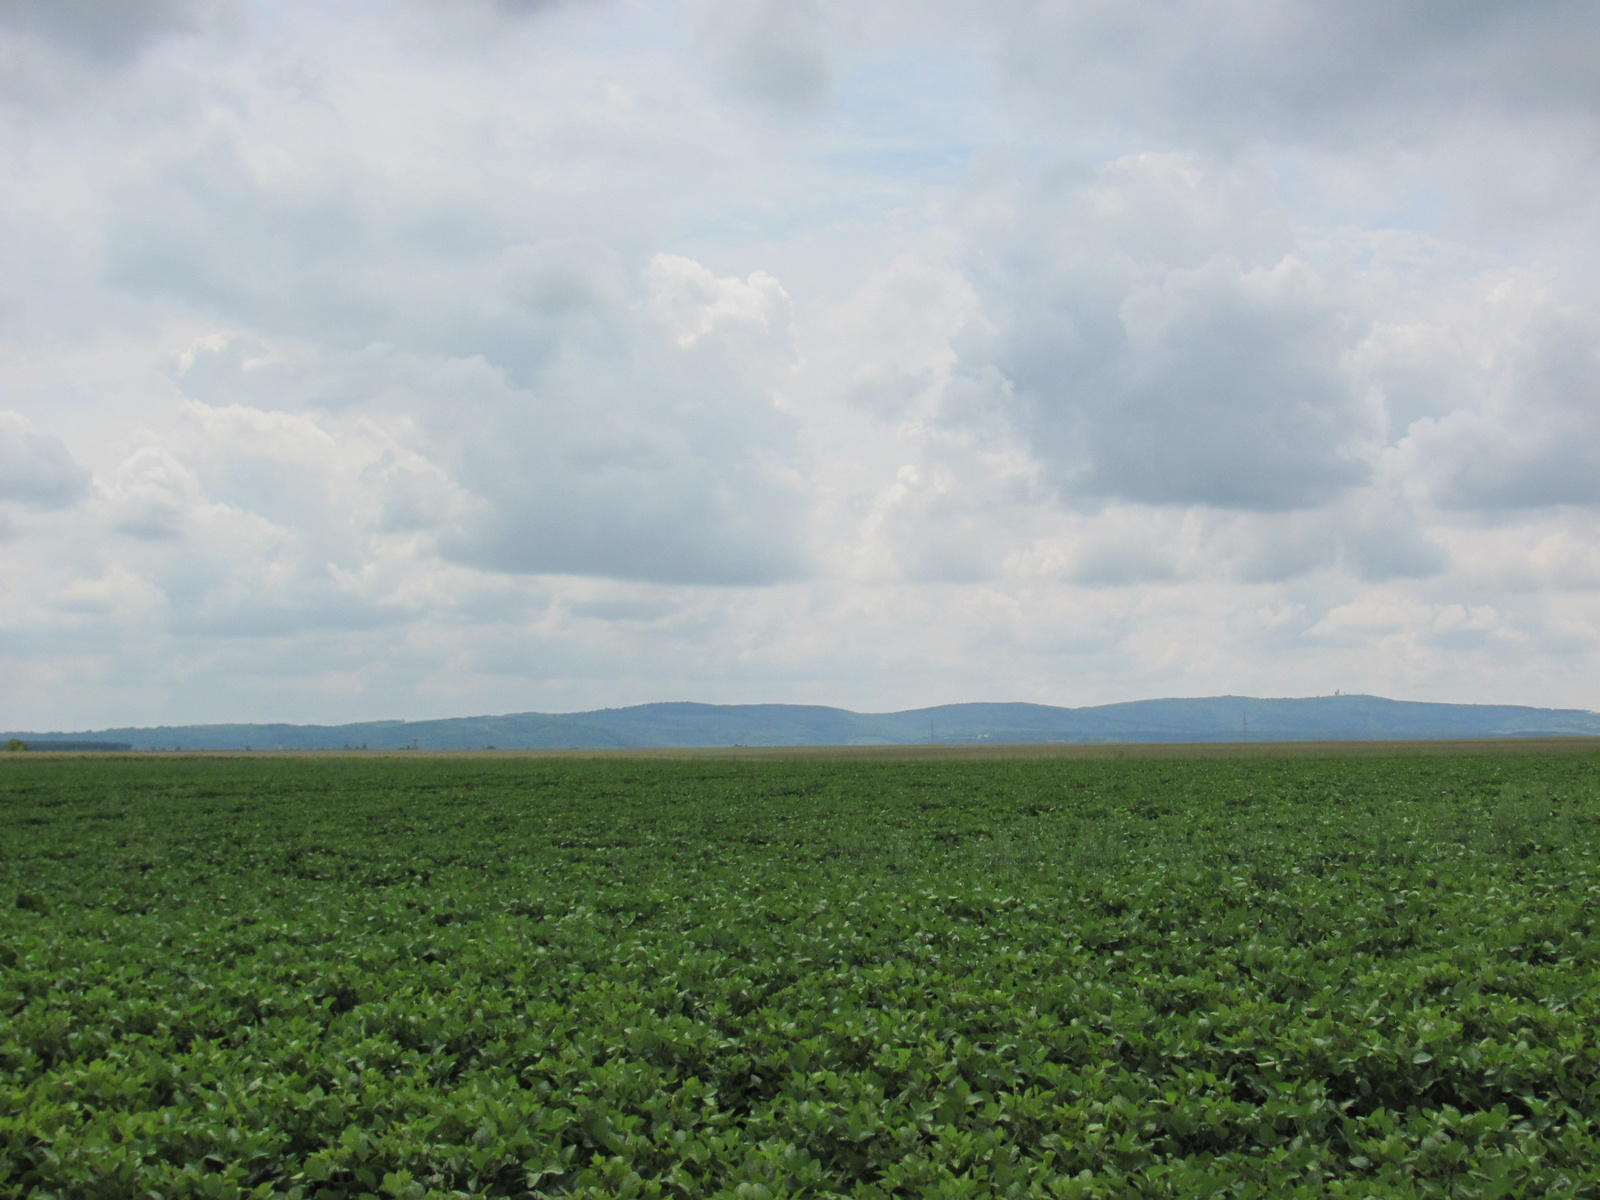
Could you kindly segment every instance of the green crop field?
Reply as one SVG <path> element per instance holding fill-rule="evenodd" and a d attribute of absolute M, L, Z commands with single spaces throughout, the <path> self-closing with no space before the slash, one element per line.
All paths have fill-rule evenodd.
<path fill-rule="evenodd" d="M 59 758 L 12 755 L 0 764 L 0 1197 L 844 1196 L 1053 1197 L 1600 1197 L 1599 754 L 1521 754 L 828 761 L 464 758 Z"/>

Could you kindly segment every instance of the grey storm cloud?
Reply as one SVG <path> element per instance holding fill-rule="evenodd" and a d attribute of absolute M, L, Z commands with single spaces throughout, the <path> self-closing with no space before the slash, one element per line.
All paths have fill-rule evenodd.
<path fill-rule="evenodd" d="M 720 75 L 738 91 L 783 109 L 804 111 L 816 107 L 827 95 L 832 79 L 822 13 L 815 0 L 721 0 L 710 9 L 704 36 Z"/>
<path fill-rule="evenodd" d="M 1252 198 L 1208 182 L 1195 162 L 1167 156 L 1116 165 L 1096 175 L 1070 175 L 1057 183 L 1002 183 L 1009 220 L 975 227 L 971 253 L 990 324 L 963 342 L 963 365 L 973 380 L 991 374 L 1003 388 L 969 387 L 970 403 L 1004 412 L 1067 502 L 1111 500 L 1271 511 L 1322 505 L 1367 478 L 1381 423 L 1350 364 L 1367 322 L 1304 261 L 1283 253 L 1285 238 L 1271 221 L 1240 219 Z"/>
<path fill-rule="evenodd" d="M 122 196 L 109 216 L 113 233 L 106 263 L 112 281 L 135 294 L 176 297 L 204 311 L 282 333 L 315 329 L 359 344 L 382 336 L 400 297 L 387 297 L 370 287 L 376 254 L 397 249 L 382 233 L 384 214 L 366 207 L 359 177 L 307 194 L 284 194 L 253 179 L 233 141 L 220 136 L 167 162 L 153 164 L 143 185 Z M 412 250 L 407 258 L 427 257 Z"/>
<path fill-rule="evenodd" d="M 0 103 L 20 112 L 47 113 L 92 110 L 114 92 L 118 80 L 130 74 L 143 55 L 166 38 L 202 33 L 229 0 L 0 0 Z"/>
<path fill-rule="evenodd" d="M 1004 63 L 1017 82 L 1048 97 L 1071 97 L 1076 112 L 1210 143 L 1262 138 L 1313 138 L 1346 143 L 1355 138 L 1404 136 L 1421 122 L 1499 111 L 1594 115 L 1600 92 L 1591 52 L 1600 34 L 1600 10 L 1579 0 L 1541 4 L 1508 4 L 1487 0 L 1425 0 L 1401 5 L 1372 0 L 1327 5 L 1316 0 L 1281 0 L 1244 4 L 1223 0 L 1179 0 L 1154 5 L 1097 0 L 1068 4 L 1027 4 L 1014 0 L 993 9 Z"/>
<path fill-rule="evenodd" d="M 1352 341 L 1348 317 L 1304 292 L 1297 268 L 1248 274 L 1226 259 L 1195 272 L 1175 272 L 1160 288 L 1128 297 L 1121 307 L 1121 334 L 1073 384 L 1056 390 L 1045 379 L 1029 380 L 1027 421 L 1046 440 L 1072 491 L 1157 504 L 1206 504 L 1229 508 L 1282 509 L 1314 505 L 1361 481 L 1369 472 L 1360 455 L 1362 435 L 1370 432 L 1370 419 L 1341 361 Z"/>
<path fill-rule="evenodd" d="M 561 574 L 664 583 L 727 586 L 767 585 L 804 577 L 810 565 L 796 551 L 796 508 L 756 471 L 726 471 L 699 490 L 686 489 L 669 464 L 613 459 L 566 478 L 567 487 L 518 491 L 501 485 L 495 490 L 495 509 L 488 519 L 447 535 L 442 546 L 449 558 L 481 569 L 532 574 Z M 649 457 L 660 456 L 660 447 L 650 447 Z"/>
<path fill-rule="evenodd" d="M 1515 356 L 1505 389 L 1488 407 L 1458 410 L 1445 417 L 1418 422 L 1410 445 L 1425 476 L 1431 478 L 1440 501 L 1450 508 L 1494 511 L 1566 505 L 1600 507 L 1600 331 L 1566 318 L 1540 324 L 1528 346 Z"/>
<path fill-rule="evenodd" d="M 76 463 L 66 445 L 58 437 L 32 432 L 21 418 L 13 414 L 0 412 L 0 499 L 43 510 L 67 508 L 80 500 L 89 492 L 90 474 Z"/>
<path fill-rule="evenodd" d="M 0 30 L 32 36 L 54 45 L 105 62 L 119 62 L 128 59 L 155 38 L 172 33 L 194 32 L 201 28 L 207 15 L 218 7 L 216 0 L 0 0 Z"/>
<path fill-rule="evenodd" d="M 495 5 L 505 13 L 518 17 L 535 15 L 560 5 L 564 0 L 494 0 Z"/>
<path fill-rule="evenodd" d="M 551 370 L 538 391 L 487 386 L 470 399 L 458 391 L 426 417 L 432 456 L 482 504 L 443 531 L 441 545 L 448 557 L 482 568 L 520 573 L 588 575 L 659 582 L 722 585 L 768 584 L 810 573 L 802 541 L 805 493 L 773 472 L 773 465 L 786 459 L 792 424 L 715 367 L 677 362 L 665 349 L 652 354 L 648 341 L 634 348 L 650 368 L 620 374 L 581 360 Z"/>

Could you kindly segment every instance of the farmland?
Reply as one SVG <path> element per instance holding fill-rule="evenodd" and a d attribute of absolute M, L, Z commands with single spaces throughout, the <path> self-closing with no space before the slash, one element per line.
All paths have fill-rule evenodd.
<path fill-rule="evenodd" d="M 6 758 L 0 776 L 0 1197 L 847 1196 L 1051 1197 L 1600 1196 L 1599 756 L 1593 753 L 1406 754 L 772 761 L 752 758 Z"/>

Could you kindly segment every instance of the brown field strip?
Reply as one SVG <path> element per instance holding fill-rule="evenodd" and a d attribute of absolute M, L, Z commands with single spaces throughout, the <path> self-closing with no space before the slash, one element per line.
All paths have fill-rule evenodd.
<path fill-rule="evenodd" d="M 1568 737 L 1312 741 L 959 744 L 916 744 L 630 748 L 494 748 L 370 750 L 318 749 L 253 749 L 125 752 L 36 750 L 0 757 L 0 761 L 51 758 L 251 757 L 340 758 L 723 759 L 759 761 L 864 761 L 909 762 L 949 760 L 1082 759 L 1156 759 L 1358 757 L 1511 754 L 1600 754 L 1600 737 L 1572 736 Z"/>

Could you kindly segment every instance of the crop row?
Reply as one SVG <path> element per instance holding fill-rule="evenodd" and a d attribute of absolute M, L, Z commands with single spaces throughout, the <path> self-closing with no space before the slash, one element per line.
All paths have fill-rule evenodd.
<path fill-rule="evenodd" d="M 1600 1196 L 1600 966 L 1599 759 L 1553 755 L 1461 758 L 802 763 L 509 760 L 144 760 L 5 762 L 0 793 L 0 1197 L 715 1196 Z"/>

